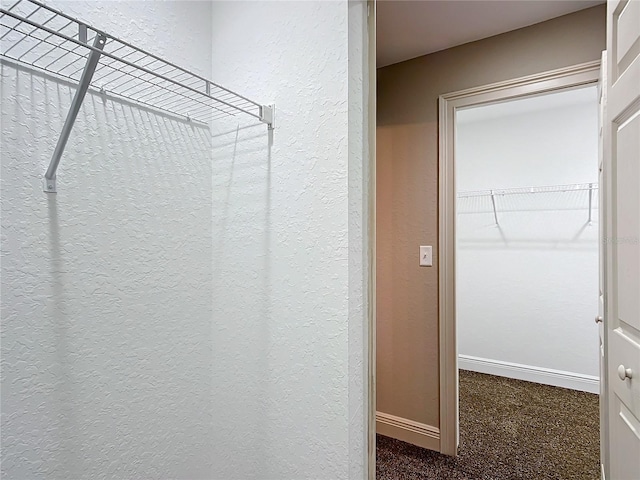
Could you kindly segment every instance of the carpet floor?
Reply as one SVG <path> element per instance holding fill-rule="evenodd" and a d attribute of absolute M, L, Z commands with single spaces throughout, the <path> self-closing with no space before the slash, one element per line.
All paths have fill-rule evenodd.
<path fill-rule="evenodd" d="M 535 480 L 551 479 L 558 480 L 600 480 L 599 437 L 599 397 L 594 394 L 460 370 L 460 444 L 458 457 L 449 457 L 380 435 L 377 436 L 377 480 L 514 480 L 518 479 Z"/>

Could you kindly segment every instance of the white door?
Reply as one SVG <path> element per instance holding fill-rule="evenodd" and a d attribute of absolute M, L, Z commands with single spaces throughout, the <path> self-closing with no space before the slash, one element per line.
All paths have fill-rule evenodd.
<path fill-rule="evenodd" d="M 608 448 L 609 452 L 608 480 L 640 480 L 640 0 L 609 0 L 607 4 L 607 97 L 605 139 L 606 152 L 604 166 L 606 193 L 606 270 L 607 274 L 605 292 L 606 360 L 608 371 L 607 397 L 609 426 Z"/>

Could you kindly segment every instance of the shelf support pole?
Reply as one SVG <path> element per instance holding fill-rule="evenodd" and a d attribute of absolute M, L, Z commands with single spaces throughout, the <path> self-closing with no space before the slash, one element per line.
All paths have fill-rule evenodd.
<path fill-rule="evenodd" d="M 491 199 L 493 208 L 494 217 L 496 225 L 496 226 L 500 226 L 499 225 L 497 214 L 495 199 L 494 191 L 492 189 L 490 195 L 491 195 Z"/>
<path fill-rule="evenodd" d="M 106 41 L 106 37 L 99 33 L 95 37 L 93 45 L 94 49 L 90 52 L 74 97 L 51 160 L 43 181 L 43 190 L 47 193 L 56 193 L 56 172 L 70 134 L 91 81 L 99 60 Z"/>

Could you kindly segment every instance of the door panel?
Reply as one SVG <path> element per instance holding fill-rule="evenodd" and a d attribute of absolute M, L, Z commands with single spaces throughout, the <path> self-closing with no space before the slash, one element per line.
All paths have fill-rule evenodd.
<path fill-rule="evenodd" d="M 626 65 L 625 58 L 631 60 L 633 56 L 637 56 L 638 52 L 633 50 L 639 48 L 636 42 L 638 38 L 637 19 L 640 18 L 640 2 L 636 1 L 628 1 L 620 10 L 615 23 L 617 45 L 616 52 L 616 60 L 619 65 L 623 67 Z"/>
<path fill-rule="evenodd" d="M 640 467 L 640 457 L 637 450 L 640 439 L 640 423 L 636 417 L 628 411 L 624 404 L 617 399 L 614 399 L 613 410 L 618 411 L 618 415 L 612 418 L 611 425 L 611 437 L 616 439 L 616 451 L 612 453 L 612 459 L 610 467 L 609 480 L 637 480 Z"/>
<path fill-rule="evenodd" d="M 605 284 L 605 362 L 608 366 L 608 382 L 606 388 L 606 400 L 608 407 L 609 438 L 607 445 L 609 451 L 608 480 L 640 480 L 640 238 L 640 0 L 609 0 L 607 6 L 607 36 L 608 64 L 606 94 L 606 125 L 604 129 L 604 142 L 606 146 L 604 161 L 606 233 Z"/>
<path fill-rule="evenodd" d="M 617 240 L 616 244 L 618 297 L 618 314 L 627 324 L 640 331 L 640 276 L 640 256 L 637 241 L 640 235 L 640 192 L 638 188 L 640 181 L 640 171 L 638 157 L 640 149 L 640 118 L 636 107 L 627 114 L 633 116 L 616 129 L 614 142 L 617 146 L 617 162 L 614 158 L 617 179 L 616 200 L 617 211 L 616 232 Z"/>

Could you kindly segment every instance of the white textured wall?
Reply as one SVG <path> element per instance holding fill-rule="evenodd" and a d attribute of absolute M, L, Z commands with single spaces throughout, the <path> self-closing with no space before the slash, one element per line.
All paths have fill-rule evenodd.
<path fill-rule="evenodd" d="M 211 139 L 210 131 L 124 103 L 88 94 L 64 154 L 58 174 L 59 194 L 44 195 L 40 184 L 75 90 L 66 84 L 5 62 L 2 66 L 1 186 L 2 238 L 2 351 L 2 479 L 212 479 L 214 441 L 211 370 L 215 355 L 212 349 Z M 183 2 L 50 2 L 61 8 L 140 45 L 207 74 L 211 67 L 211 7 L 209 3 Z"/>
<path fill-rule="evenodd" d="M 588 192 L 496 197 L 500 228 L 496 228 L 489 197 L 458 199 L 457 305 L 459 353 L 491 360 L 503 361 L 587 375 L 598 376 L 598 330 L 593 320 L 598 311 L 598 262 L 597 191 L 594 191 L 593 225 L 587 226 Z M 533 108 L 541 102 L 550 103 L 544 109 L 495 117 L 491 114 L 492 106 L 459 112 L 456 135 L 457 191 L 597 182 L 598 137 L 597 98 L 595 86 L 583 91 L 556 94 L 552 103 L 548 97 L 521 101 L 530 103 L 530 107 L 512 106 L 512 109 Z"/>
<path fill-rule="evenodd" d="M 127 104 L 88 95 L 67 147 L 58 175 L 59 193 L 50 197 L 41 192 L 41 181 L 74 91 L 69 85 L 7 64 L 2 65 L 2 468 L 4 479 L 146 478 L 151 479 L 328 479 L 365 478 L 366 366 L 366 179 L 369 172 L 363 164 L 365 111 L 363 80 L 365 4 L 360 2 L 100 2 L 53 2 L 68 12 L 258 100 L 277 102 L 277 129 L 270 139 L 265 125 L 243 118 L 216 121 L 213 132 Z"/>
<path fill-rule="evenodd" d="M 363 3 L 354 2 L 349 13 L 347 2 L 218 2 L 214 4 L 213 77 L 232 87 L 277 104 L 277 127 L 271 139 L 264 125 L 241 121 L 237 128 L 229 122 L 219 122 L 213 134 L 214 302 L 214 384 L 219 392 L 214 401 L 216 431 L 225 440 L 216 445 L 214 460 L 219 478 L 293 480 L 363 478 L 364 466 L 364 357 L 363 282 L 364 270 L 362 136 L 362 65 L 356 73 L 348 70 L 348 58 L 362 57 Z"/>

